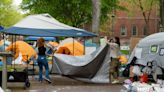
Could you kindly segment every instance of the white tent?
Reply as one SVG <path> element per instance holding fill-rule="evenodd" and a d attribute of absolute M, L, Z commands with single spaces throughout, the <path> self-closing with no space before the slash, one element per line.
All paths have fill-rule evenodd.
<path fill-rule="evenodd" d="M 50 37 L 58 36 L 75 37 L 92 36 L 96 36 L 96 35 L 90 32 L 86 31 L 82 29 L 77 28 L 69 26 L 58 21 L 48 14 L 39 14 L 35 15 L 30 15 L 26 17 L 22 20 L 13 26 L 8 29 L 3 30 L 1 31 L 9 34 L 28 35 L 35 36 L 52 36 Z"/>
<path fill-rule="evenodd" d="M 138 57 L 137 58 L 137 60 L 136 64 L 138 64 L 146 66 L 147 64 L 147 62 L 155 61 L 157 65 L 158 66 L 164 69 L 164 60 L 163 62 L 164 58 L 164 32 L 159 32 L 161 33 L 156 33 L 146 37 L 144 39 L 140 40 L 138 44 L 136 46 L 131 55 L 129 59 L 129 64 L 134 56 Z"/>
<path fill-rule="evenodd" d="M 156 78 L 158 74 L 160 74 L 158 75 L 164 74 L 163 69 L 164 71 L 164 60 L 163 62 L 164 58 L 164 32 L 159 32 L 161 33 L 156 33 L 146 37 L 139 41 L 139 42 L 136 46 L 131 55 L 129 59 L 129 63 L 130 63 L 135 55 L 137 58 L 136 64 L 138 64 L 142 65 L 147 66 L 148 62 L 156 61 L 155 62 L 155 66 L 154 64 L 151 66 L 156 68 L 155 69 L 153 73 L 153 76 L 156 81 Z M 159 67 L 156 67 L 157 66 Z"/>

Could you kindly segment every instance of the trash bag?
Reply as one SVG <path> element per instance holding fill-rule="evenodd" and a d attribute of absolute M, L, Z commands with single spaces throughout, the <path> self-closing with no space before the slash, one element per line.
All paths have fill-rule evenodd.
<path fill-rule="evenodd" d="M 140 66 L 135 65 L 137 66 L 134 66 L 132 71 L 135 75 L 140 76 L 142 73 L 139 67 Z"/>

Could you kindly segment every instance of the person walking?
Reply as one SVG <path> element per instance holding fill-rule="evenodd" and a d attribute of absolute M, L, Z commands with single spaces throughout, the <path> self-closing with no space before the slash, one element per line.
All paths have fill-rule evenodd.
<path fill-rule="evenodd" d="M 109 45 L 110 53 L 111 62 L 109 64 L 109 80 L 113 81 L 112 82 L 112 84 L 117 83 L 119 83 L 118 77 L 119 73 L 118 74 L 119 68 L 119 63 L 118 58 L 120 50 L 120 41 L 118 37 L 115 37 L 109 40 L 108 41 L 107 37 L 105 37 L 105 42 Z"/>
<path fill-rule="evenodd" d="M 49 75 L 49 69 L 48 62 L 46 56 L 47 55 L 46 53 L 46 49 L 45 45 L 46 47 L 45 40 L 43 38 L 39 38 L 37 41 L 38 52 L 38 56 L 37 60 L 39 68 L 39 81 L 42 82 L 43 80 L 42 73 L 43 75 L 43 66 L 45 69 L 45 78 L 44 79 L 50 83 L 51 83 L 51 81 Z"/>

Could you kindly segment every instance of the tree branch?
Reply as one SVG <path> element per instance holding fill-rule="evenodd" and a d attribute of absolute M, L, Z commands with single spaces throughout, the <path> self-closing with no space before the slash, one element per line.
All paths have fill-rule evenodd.
<path fill-rule="evenodd" d="M 150 15 L 152 10 L 153 2 L 155 0 L 151 0 L 150 6 L 150 10 L 148 12 L 148 21 L 149 23 Z"/>
<path fill-rule="evenodd" d="M 142 0 L 139 0 L 139 6 L 141 10 L 144 17 L 145 23 L 147 24 L 148 23 L 146 15 L 146 13 L 143 8 L 141 1 Z"/>

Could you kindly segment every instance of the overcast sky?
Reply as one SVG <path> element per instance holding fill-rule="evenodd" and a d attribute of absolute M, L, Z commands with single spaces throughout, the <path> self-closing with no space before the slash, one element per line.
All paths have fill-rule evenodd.
<path fill-rule="evenodd" d="M 21 4 L 22 0 L 13 0 L 13 4 L 17 6 L 19 6 Z M 21 7 L 15 7 L 18 9 L 16 10 L 23 14 L 30 12 L 27 10 L 28 11 L 23 11 L 19 8 Z"/>
<path fill-rule="evenodd" d="M 13 4 L 18 6 L 18 4 L 19 6 L 22 1 L 23 0 L 13 0 Z"/>

